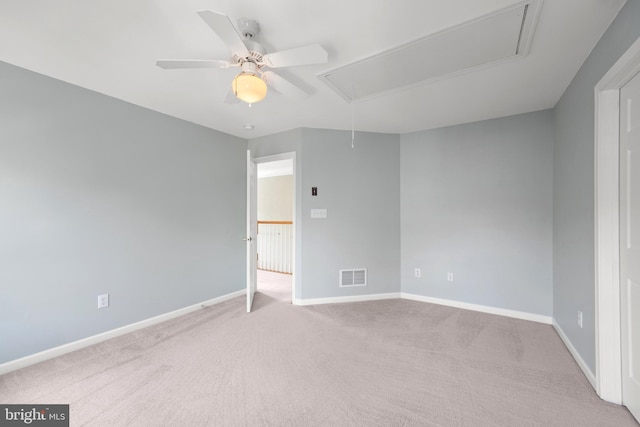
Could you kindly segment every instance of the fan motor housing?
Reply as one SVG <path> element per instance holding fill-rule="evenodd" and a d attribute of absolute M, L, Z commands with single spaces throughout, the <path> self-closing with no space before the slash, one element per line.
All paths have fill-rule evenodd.
<path fill-rule="evenodd" d="M 250 57 L 242 58 L 235 54 L 234 53 L 232 58 L 235 63 L 242 63 L 248 61 L 259 63 L 263 62 L 262 61 L 262 57 L 266 54 L 265 48 L 260 44 L 252 40 L 246 39 L 244 42 L 249 52 Z"/>

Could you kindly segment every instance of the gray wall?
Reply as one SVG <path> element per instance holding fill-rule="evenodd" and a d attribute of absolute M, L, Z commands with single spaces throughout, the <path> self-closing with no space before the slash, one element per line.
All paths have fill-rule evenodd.
<path fill-rule="evenodd" d="M 245 245 L 242 241 L 245 225 L 245 159 L 246 141 L 179 120 L 0 62 L 0 363 L 40 351 L 236 291 L 245 287 Z M 97 310 L 97 295 L 109 292 L 112 307 Z"/>
<path fill-rule="evenodd" d="M 302 129 L 296 129 L 288 131 L 249 140 L 249 148 L 251 149 L 253 157 L 262 157 L 291 152 L 295 152 L 299 158 L 302 154 L 301 147 L 302 133 Z"/>
<path fill-rule="evenodd" d="M 550 110 L 403 135 L 401 141 L 402 292 L 551 316 L 552 311 L 552 212 L 553 118 Z M 414 268 L 422 268 L 421 279 L 414 276 Z M 447 272 L 454 273 L 454 282 L 447 282 Z"/>
<path fill-rule="evenodd" d="M 302 242 L 303 264 L 303 298 L 320 298 L 396 292 L 400 291 L 399 271 L 400 267 L 400 230 L 399 135 L 356 133 L 355 148 L 351 148 L 351 132 L 329 130 L 303 129 L 302 134 L 302 213 L 304 234 Z M 368 268 L 368 285 L 364 287 L 339 288 L 339 269 Z M 328 208 L 328 219 L 310 219 L 311 208 Z M 311 196 L 312 186 L 318 187 L 318 197 Z"/>
<path fill-rule="evenodd" d="M 640 0 L 629 0 L 593 50 L 567 89 L 555 108 L 554 190 L 554 318 L 592 371 L 595 372 L 595 287 L 594 204 L 594 87 L 610 68 L 640 35 Z M 577 310 L 583 311 L 583 330 L 577 326 Z"/>
<path fill-rule="evenodd" d="M 355 148 L 351 148 L 351 132 L 305 128 L 251 140 L 249 145 L 256 158 L 295 150 L 297 158 L 297 217 L 296 232 L 299 238 L 297 271 L 301 272 L 296 278 L 297 299 L 323 298 L 396 292 L 400 291 L 399 269 L 400 263 L 399 135 L 356 133 Z M 339 288 L 339 269 L 368 268 L 368 285 L 363 287 Z M 310 218 L 311 208 L 328 208 L 328 218 L 319 220 Z M 318 197 L 311 196 L 311 186 L 318 186 Z"/>

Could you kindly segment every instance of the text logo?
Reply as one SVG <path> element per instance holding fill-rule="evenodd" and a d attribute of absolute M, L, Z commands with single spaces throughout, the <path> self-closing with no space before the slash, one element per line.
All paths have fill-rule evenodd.
<path fill-rule="evenodd" d="M 53 404 L 49 405 L 39 404 L 8 404 L 6 405 L 0 404 L 0 426 L 27 426 L 50 427 L 69 427 L 69 405 L 61 404 Z"/>

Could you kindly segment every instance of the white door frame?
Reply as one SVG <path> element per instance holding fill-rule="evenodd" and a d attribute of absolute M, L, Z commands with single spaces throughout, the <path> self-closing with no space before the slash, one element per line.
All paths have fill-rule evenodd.
<path fill-rule="evenodd" d="M 595 102 L 595 249 L 596 261 L 595 265 L 596 365 L 596 391 L 602 399 L 618 404 L 622 404 L 622 368 L 621 355 L 619 230 L 619 139 L 620 89 L 636 74 L 640 71 L 640 37 L 633 44 L 596 85 L 594 90 Z"/>
<path fill-rule="evenodd" d="M 292 264 L 292 303 L 296 303 L 300 297 L 295 290 L 301 288 L 296 286 L 300 275 L 297 274 L 301 257 L 299 251 L 301 247 L 300 242 L 300 222 L 301 216 L 298 215 L 298 211 L 299 187 L 297 180 L 296 152 L 286 152 L 286 153 L 257 157 L 252 160 L 257 164 L 291 159 L 293 164 L 293 246 L 292 251 L 294 258 Z M 257 203 L 257 199 L 252 202 Z"/>

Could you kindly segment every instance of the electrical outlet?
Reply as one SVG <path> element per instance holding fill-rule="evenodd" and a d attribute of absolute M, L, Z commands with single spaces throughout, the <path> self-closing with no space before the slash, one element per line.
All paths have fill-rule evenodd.
<path fill-rule="evenodd" d="M 421 276 L 421 269 L 419 268 L 415 268 L 414 273 L 416 278 L 420 278 Z"/>
<path fill-rule="evenodd" d="M 103 294 L 98 296 L 98 308 L 105 308 L 109 306 L 109 294 L 107 293 L 108 294 Z"/>
<path fill-rule="evenodd" d="M 453 273 L 449 272 L 447 275 L 447 281 L 453 282 L 454 280 Z"/>
<path fill-rule="evenodd" d="M 583 316 L 582 311 L 578 310 L 577 315 L 577 322 L 579 327 L 582 328 L 583 326 Z"/>

